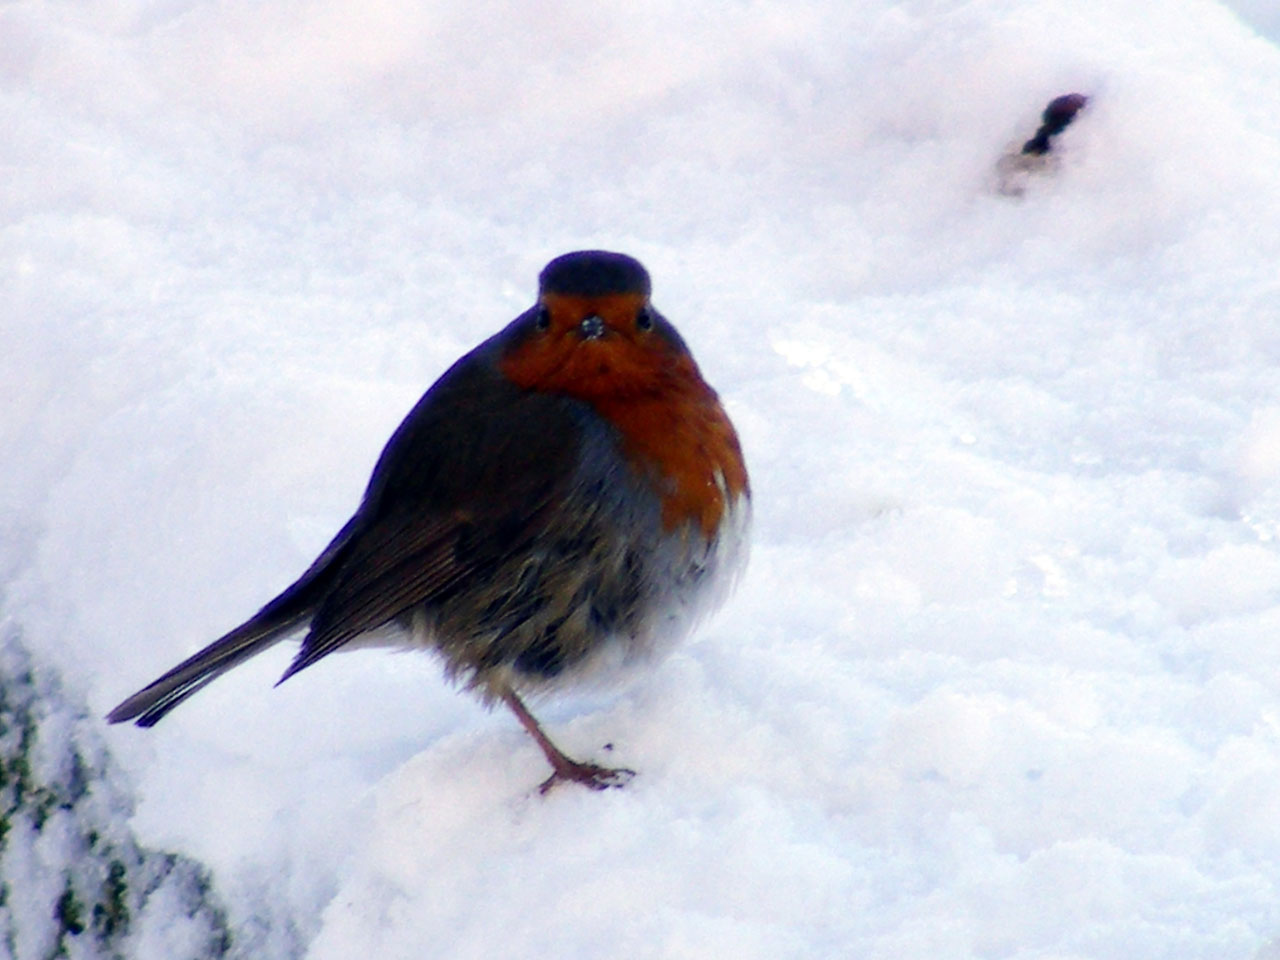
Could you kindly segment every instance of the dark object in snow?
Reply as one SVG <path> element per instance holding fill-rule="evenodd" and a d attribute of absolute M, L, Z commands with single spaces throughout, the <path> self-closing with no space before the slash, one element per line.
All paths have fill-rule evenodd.
<path fill-rule="evenodd" d="M 1041 155 L 1049 152 L 1051 148 L 1050 140 L 1071 124 L 1077 114 L 1088 102 L 1088 96 L 1078 93 L 1071 93 L 1057 97 L 1049 103 L 1042 115 L 1042 124 L 1033 137 L 1024 144 L 1021 153 L 1031 155 Z"/>
<path fill-rule="evenodd" d="M 1000 194 L 1013 197 L 1023 197 L 1031 176 L 1048 174 L 1056 168 L 1058 155 L 1052 150 L 1052 140 L 1070 125 L 1078 113 L 1089 101 L 1089 97 L 1080 93 L 1069 93 L 1053 99 L 1042 113 L 1042 124 L 1033 137 L 1019 148 L 1015 143 L 1009 145 L 996 164 L 996 188 Z"/>
<path fill-rule="evenodd" d="M 498 333 L 462 358 L 428 390 L 387 443 L 355 514 L 301 577 L 250 619 L 114 708 L 108 719 L 149 726 L 217 676 L 299 630 L 308 633 L 282 681 L 338 649 L 369 641 L 435 651 L 448 671 L 489 703 L 505 703 L 539 745 L 554 770 L 541 789 L 568 779 L 597 789 L 624 784 L 633 772 L 573 761 L 554 745 L 521 700 L 524 693 L 550 691 L 602 667 L 641 661 L 691 626 L 699 609 L 722 595 L 743 556 L 750 497 L 747 474 L 734 428 L 675 328 L 650 303 L 650 277 L 640 262 L 622 254 L 584 250 L 554 259 L 540 274 L 537 302 Z"/>

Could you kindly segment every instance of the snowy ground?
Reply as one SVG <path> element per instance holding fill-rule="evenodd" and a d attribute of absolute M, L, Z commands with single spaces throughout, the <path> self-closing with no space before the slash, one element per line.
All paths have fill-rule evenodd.
<path fill-rule="evenodd" d="M 530 303 L 537 270 L 554 254 L 591 245 L 631 252 L 652 269 L 657 305 L 679 325 L 743 433 L 757 502 L 752 564 L 732 602 L 684 649 L 623 694 L 543 707 L 544 718 L 571 751 L 590 755 L 606 743 L 641 775 L 627 791 L 534 793 L 543 761 L 516 724 L 447 689 L 430 659 L 365 651 L 327 660 L 273 691 L 291 651 L 282 646 L 221 680 L 154 730 L 103 730 L 138 789 L 137 835 L 210 864 L 237 923 L 282 957 L 1215 958 L 1280 957 L 1280 39 L 1272 4 L 1157 0 L 682 2 L 126 2 L 0 5 L 0 610 L 99 712 L 256 609 L 302 569 L 355 505 L 379 448 L 407 408 L 451 360 Z M 1060 142 L 1059 166 L 1014 200 L 993 189 L 996 156 L 1030 136 L 1048 99 L 1078 89 L 1094 100 Z"/>

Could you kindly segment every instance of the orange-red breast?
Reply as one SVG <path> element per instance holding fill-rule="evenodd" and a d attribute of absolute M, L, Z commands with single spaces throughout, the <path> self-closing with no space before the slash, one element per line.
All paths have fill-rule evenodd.
<path fill-rule="evenodd" d="M 599 668 L 650 657 L 687 632 L 708 602 L 719 598 L 744 558 L 750 507 L 748 478 L 735 430 L 677 331 L 650 303 L 650 278 L 640 262 L 622 254 L 586 250 L 560 256 L 541 271 L 537 304 L 456 362 L 419 400 L 383 449 L 358 510 L 300 578 L 248 620 L 117 706 L 108 719 L 149 725 L 222 673 L 304 627 L 308 633 L 281 682 L 322 657 L 376 630 L 380 641 L 436 650 L 448 672 L 489 702 L 505 701 L 543 750 L 554 771 L 541 789 L 567 779 L 598 788 L 624 783 L 633 773 L 571 760 L 549 740 L 520 698 L 581 678 Z"/>

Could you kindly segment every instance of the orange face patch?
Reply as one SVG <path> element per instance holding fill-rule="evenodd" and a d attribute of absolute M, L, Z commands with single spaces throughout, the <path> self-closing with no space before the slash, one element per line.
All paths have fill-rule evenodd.
<path fill-rule="evenodd" d="M 690 354 L 658 331 L 636 323 L 647 302 L 641 294 L 627 294 L 587 297 L 548 293 L 540 301 L 546 328 L 534 332 L 510 349 L 500 362 L 502 373 L 522 388 L 562 394 L 583 400 L 617 428 L 623 439 L 624 452 L 644 476 L 649 476 L 662 499 L 664 524 L 668 530 L 685 523 L 695 524 L 710 540 L 723 517 L 728 500 L 746 492 L 749 484 L 737 437 L 713 390 L 706 384 Z M 583 335 L 582 322 L 593 315 L 603 320 L 603 333 L 594 339 Z"/>
<path fill-rule="evenodd" d="M 593 396 L 643 391 L 653 384 L 669 351 L 667 343 L 651 331 L 638 330 L 636 321 L 647 301 L 639 294 L 619 294 L 597 297 L 587 297 L 548 293 L 539 300 L 546 329 L 535 332 L 506 354 L 501 363 L 503 373 L 513 382 L 525 388 L 568 394 L 586 399 Z M 599 317 L 604 325 L 603 335 L 595 339 L 584 339 L 581 328 L 583 321 L 592 316 Z"/>

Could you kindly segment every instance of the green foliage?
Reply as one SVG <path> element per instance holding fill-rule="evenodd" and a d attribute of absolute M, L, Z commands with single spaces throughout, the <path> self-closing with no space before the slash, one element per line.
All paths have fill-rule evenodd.
<path fill-rule="evenodd" d="M 0 636 L 0 957 L 17 955 L 19 916 L 30 916 L 30 910 L 14 912 L 14 894 L 29 898 L 34 890 L 47 888 L 38 878 L 42 865 L 31 856 L 30 845 L 43 842 L 41 857 L 60 856 L 63 882 L 47 905 L 50 951 L 44 960 L 72 956 L 122 960 L 130 953 L 130 935 L 145 917 L 151 897 L 162 889 L 185 906 L 184 915 L 164 921 L 193 924 L 201 933 L 191 941 L 203 944 L 192 960 L 214 960 L 229 953 L 233 938 L 207 870 L 183 856 L 141 848 L 126 828 L 129 801 L 113 788 L 93 720 L 66 703 L 56 681 L 32 667 L 30 658 L 13 637 Z M 40 839 L 44 834 L 53 837 L 52 845 Z M 57 817 L 58 832 L 49 833 Z"/>

